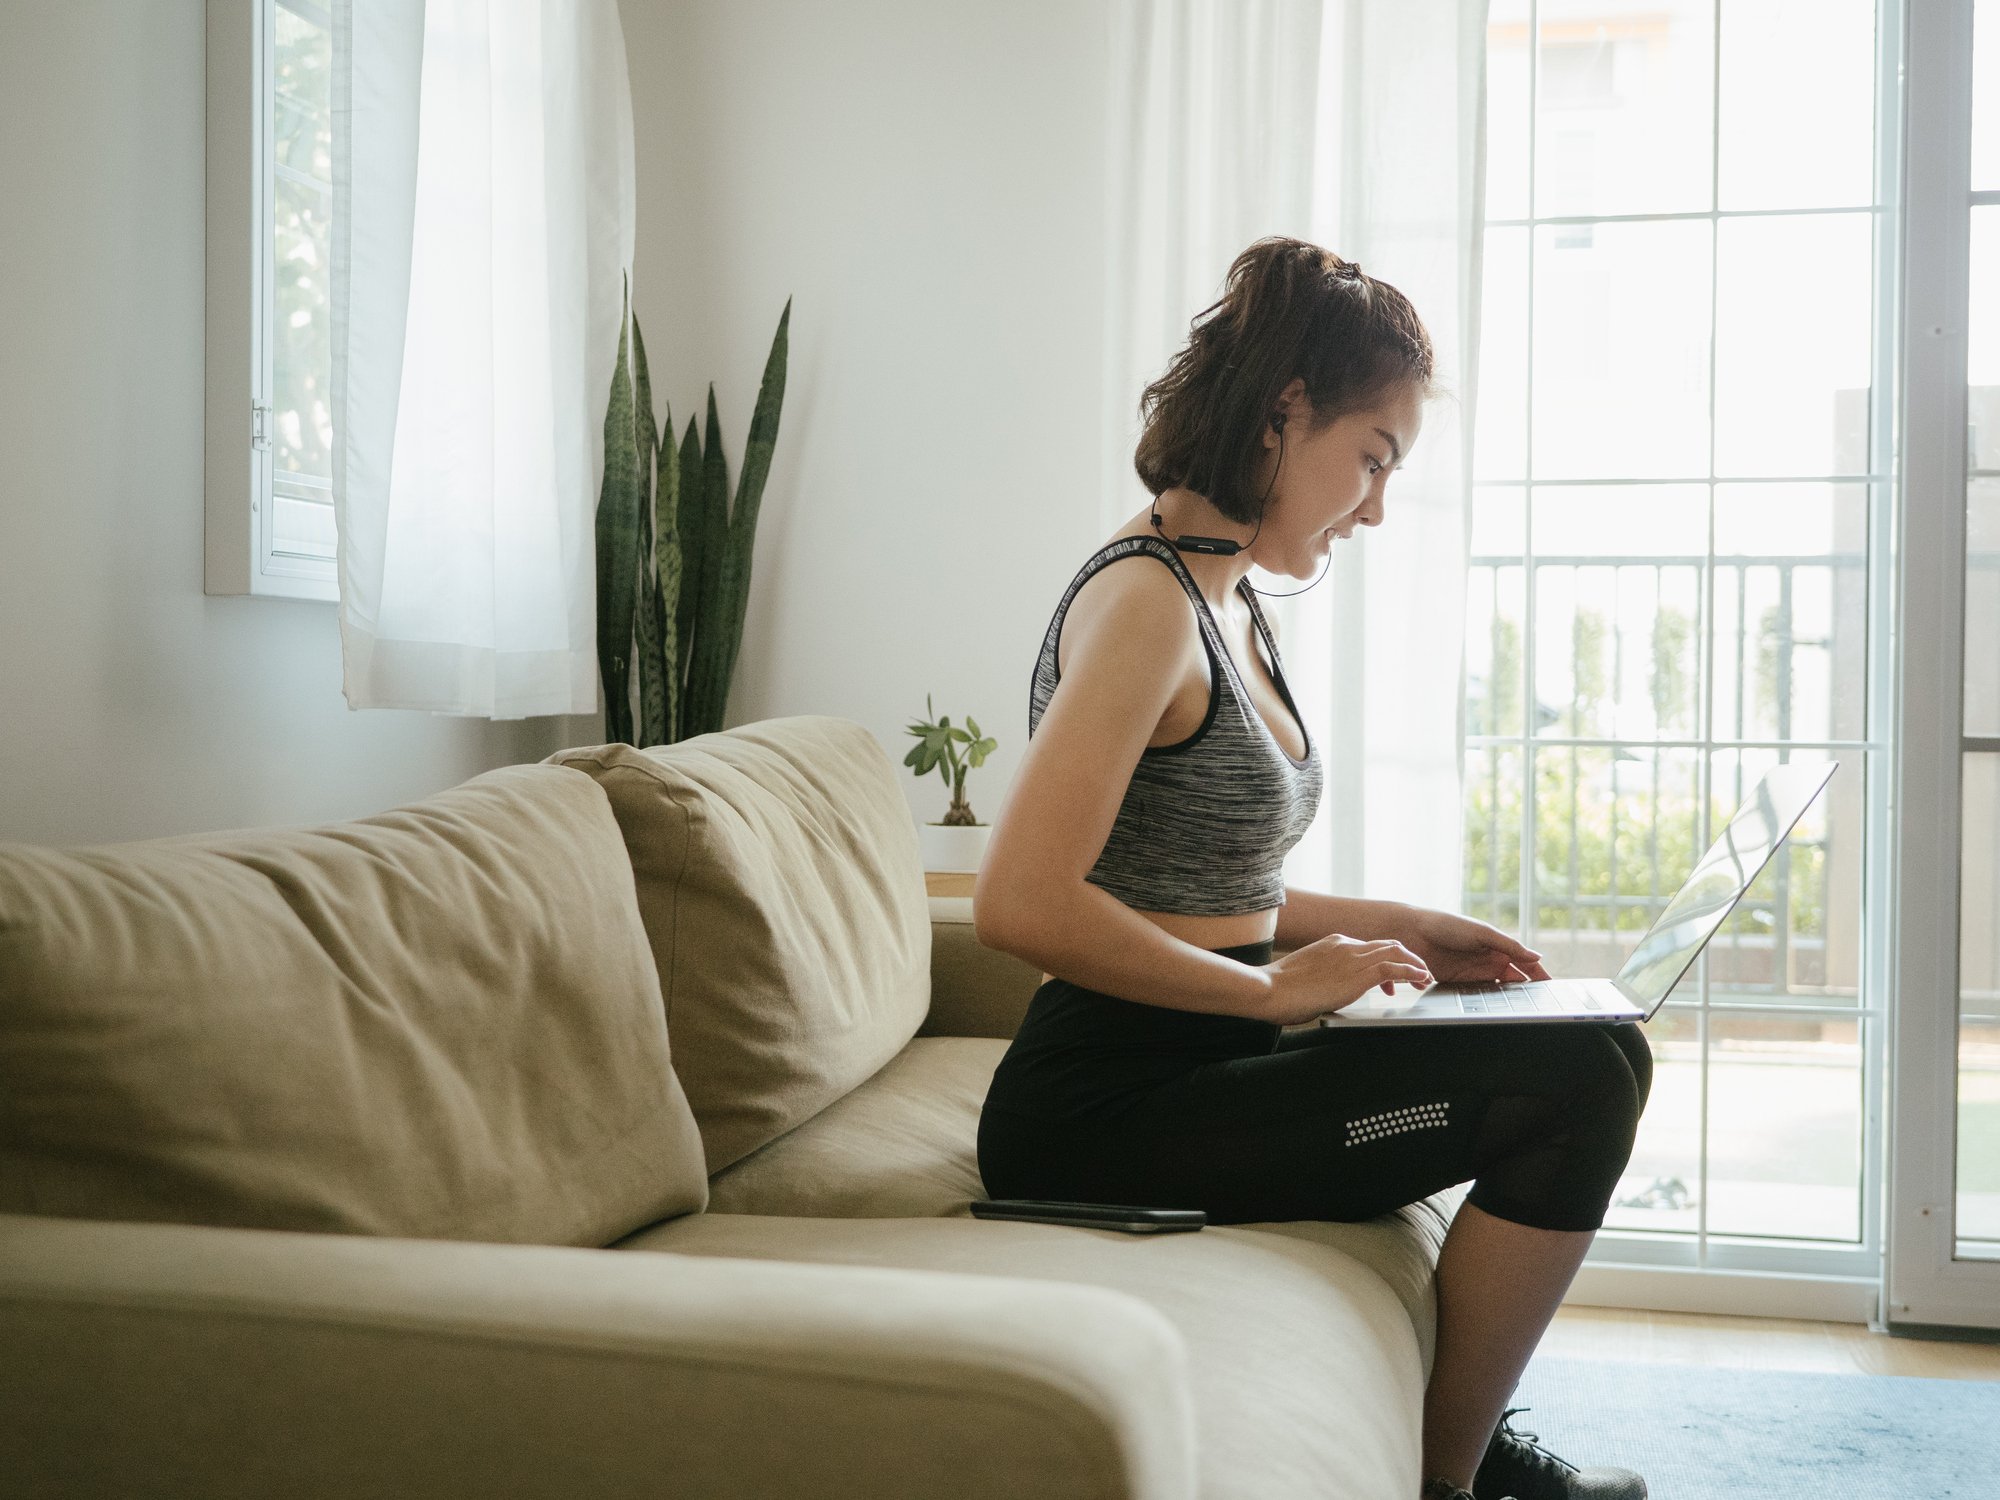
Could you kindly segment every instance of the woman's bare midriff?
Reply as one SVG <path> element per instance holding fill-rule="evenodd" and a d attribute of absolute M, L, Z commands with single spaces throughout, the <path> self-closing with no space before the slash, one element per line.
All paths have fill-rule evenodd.
<path fill-rule="evenodd" d="M 1137 912 L 1143 917 L 1161 927 L 1171 935 L 1194 946 L 1209 949 L 1250 945 L 1274 937 L 1278 910 L 1274 909 L 1224 916 L 1210 916 L 1173 913 Z M 1041 982 L 1045 984 L 1056 976 L 1043 972 Z"/>

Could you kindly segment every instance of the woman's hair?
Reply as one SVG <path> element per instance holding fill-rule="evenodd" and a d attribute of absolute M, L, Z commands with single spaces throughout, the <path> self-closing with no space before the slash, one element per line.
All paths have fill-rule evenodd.
<path fill-rule="evenodd" d="M 1232 521 L 1254 522 L 1260 508 L 1253 480 L 1263 452 L 1262 439 L 1283 390 L 1295 377 L 1303 379 L 1312 429 L 1367 406 L 1403 381 L 1431 390 L 1434 357 L 1428 333 L 1403 293 L 1321 246 L 1276 235 L 1259 240 L 1234 259 L 1223 296 L 1193 320 L 1189 339 L 1160 378 L 1144 390 L 1138 407 L 1144 424 L 1134 464 L 1150 494 L 1181 486 L 1203 495 Z"/>

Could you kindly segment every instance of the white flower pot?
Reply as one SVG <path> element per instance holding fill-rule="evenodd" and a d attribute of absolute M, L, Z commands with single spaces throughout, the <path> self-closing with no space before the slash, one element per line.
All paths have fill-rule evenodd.
<path fill-rule="evenodd" d="M 919 825 L 921 855 L 925 871 L 977 873 L 991 833 L 991 824 L 958 825 L 926 822 Z"/>

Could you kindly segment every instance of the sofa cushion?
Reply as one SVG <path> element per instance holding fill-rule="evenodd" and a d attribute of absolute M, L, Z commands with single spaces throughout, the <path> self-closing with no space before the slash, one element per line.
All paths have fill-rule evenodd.
<path fill-rule="evenodd" d="M 615 819 L 590 778 L 555 766 L 522 766 L 493 771 L 427 800 L 368 818 L 309 829 L 248 831 L 66 850 L 0 844 L 0 1210 L 75 1217 L 596 1246 L 647 1222 L 704 1206 L 707 1177 L 693 1120 L 671 1066 L 653 968 Z"/>
<path fill-rule="evenodd" d="M 590 773 L 608 795 L 623 833 L 662 984 L 677 1068 L 698 1122 L 711 1173 L 719 1172 L 821 1110 L 881 1069 L 916 1032 L 928 1009 L 931 930 L 916 827 L 888 756 L 866 728 L 835 716 L 796 716 L 771 719 L 650 749 L 613 745 L 559 751 L 550 761 Z"/>
<path fill-rule="evenodd" d="M 709 1211 L 818 1217 L 890 1217 L 968 1215 L 970 1201 L 984 1195 L 973 1147 L 979 1110 L 1006 1042 L 982 1038 L 917 1037 L 877 1073 L 825 1109 L 715 1176 L 710 1183 Z"/>
<path fill-rule="evenodd" d="M 1098 1285 L 1138 1296 L 1162 1311 L 1189 1346 L 1200 1495 L 1206 1500 L 1263 1500 L 1293 1496 L 1353 1500 L 1415 1495 L 1420 1483 L 1422 1404 L 1429 1369 L 1401 1302 L 1372 1270 L 1333 1245 L 1241 1226 L 1213 1226 L 1197 1232 L 1138 1237 L 1113 1231 L 950 1218 L 831 1220 L 707 1213 L 650 1229 L 619 1244 L 620 1250 L 967 1272 Z"/>

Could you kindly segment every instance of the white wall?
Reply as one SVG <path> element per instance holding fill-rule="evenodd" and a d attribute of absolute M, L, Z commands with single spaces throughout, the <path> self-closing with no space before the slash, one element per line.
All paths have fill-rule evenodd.
<path fill-rule="evenodd" d="M 73 843 L 358 815 L 430 793 L 494 765 L 541 757 L 559 740 L 557 720 L 496 724 L 406 712 L 350 712 L 341 694 L 339 646 L 333 605 L 202 595 L 204 38 L 201 0 L 10 0 L 0 12 L 0 838 Z"/>
<path fill-rule="evenodd" d="M 922 0 L 624 0 L 621 10 L 633 83 L 638 175 L 636 298 L 659 402 L 670 399 L 677 429 L 702 408 L 712 378 L 734 475 L 772 332 L 787 294 L 793 299 L 790 376 L 774 464 L 762 505 L 744 640 L 725 723 L 796 713 L 835 713 L 867 725 L 899 766 L 928 693 L 958 723 L 969 712 L 1001 746 L 966 785 L 975 812 L 990 821 L 1023 748 L 1033 658 L 1057 597 L 1103 533 L 1098 505 L 1107 7 L 1064 0 L 973 6 Z M 944 783 L 899 772 L 917 815 L 935 821 L 949 801 Z"/>
<path fill-rule="evenodd" d="M 794 296 L 789 392 L 755 552 L 749 612 L 726 723 L 826 712 L 863 722 L 899 763 L 928 690 L 941 713 L 976 716 L 1001 749 L 967 784 L 976 811 L 990 820 L 1024 744 L 1032 657 L 1059 591 L 1098 540 L 1106 10 L 1068 0 L 975 7 L 914 0 L 623 0 L 637 132 L 639 215 L 635 302 L 647 332 L 657 394 L 683 426 L 714 379 L 733 474 L 777 312 Z M 71 842 L 358 815 L 593 735 L 590 720 L 490 724 L 344 706 L 333 606 L 201 594 L 203 25 L 200 0 L 9 0 L 0 29 L 0 838 Z M 919 817 L 940 817 L 947 795 L 937 777 L 904 783 Z"/>

